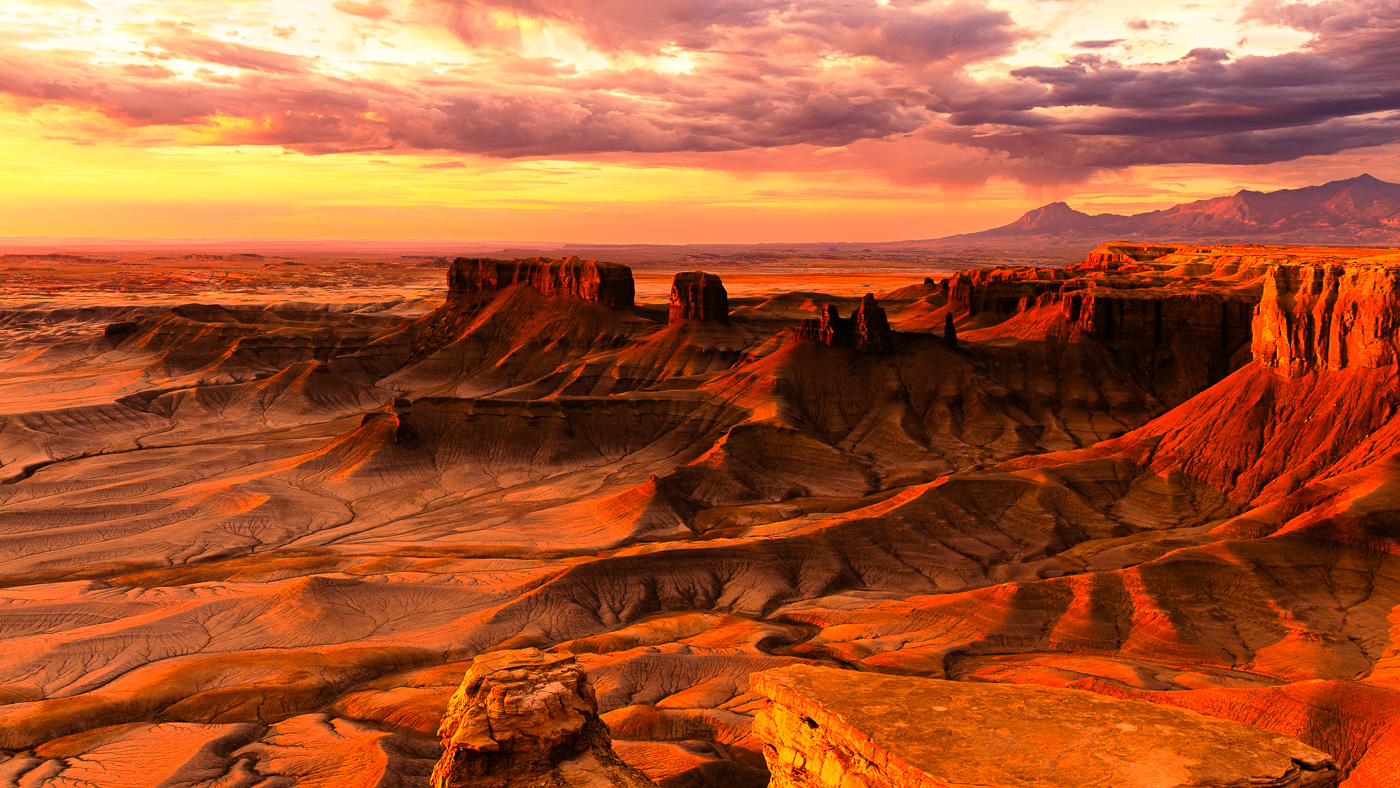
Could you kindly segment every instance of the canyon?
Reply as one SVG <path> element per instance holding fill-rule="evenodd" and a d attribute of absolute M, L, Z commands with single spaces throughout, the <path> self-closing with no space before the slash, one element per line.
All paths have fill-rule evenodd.
<path fill-rule="evenodd" d="M 1290 741 L 1260 763 L 1298 784 L 1387 787 L 1400 767 L 1400 338 L 1399 249 L 1129 242 L 1104 243 L 1072 266 L 986 266 L 863 292 L 752 291 L 710 271 L 684 271 L 655 291 L 626 265 L 573 258 L 457 259 L 430 293 L 341 292 L 332 303 L 255 285 L 220 303 L 41 295 L 9 298 L 0 312 L 0 783 L 37 786 L 427 786 L 452 748 L 517 753 L 485 731 L 497 708 L 558 708 L 550 722 L 572 731 L 521 762 L 553 781 L 583 758 L 622 786 L 644 779 L 669 788 L 783 785 L 764 746 L 793 730 L 769 721 L 785 707 L 863 721 L 851 729 L 875 740 L 885 717 L 840 703 L 877 694 L 946 692 L 975 706 L 1015 690 L 1059 692 L 1185 725 L 1232 725 L 1236 741 Z M 831 672 L 838 695 L 774 683 L 807 671 Z M 784 744 L 830 754 L 842 747 L 809 737 Z"/>

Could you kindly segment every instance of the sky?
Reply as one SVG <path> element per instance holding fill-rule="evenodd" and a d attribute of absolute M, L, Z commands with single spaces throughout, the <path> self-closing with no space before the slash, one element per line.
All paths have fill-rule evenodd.
<path fill-rule="evenodd" d="M 931 238 L 1005 224 L 1037 205 L 1059 199 L 1089 213 L 1143 211 L 1240 190 L 1300 187 L 1364 173 L 1400 182 L 1400 3 L 1395 0 L 1228 0 L 1199 2 L 1123 0 L 829 0 L 4 0 L 0 17 L 0 236 L 417 239 L 670 243 L 873 241 Z"/>

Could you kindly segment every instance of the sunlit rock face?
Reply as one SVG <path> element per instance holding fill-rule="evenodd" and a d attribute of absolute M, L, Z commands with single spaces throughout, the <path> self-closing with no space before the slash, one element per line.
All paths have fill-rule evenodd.
<path fill-rule="evenodd" d="M 729 305 L 727 293 L 720 278 L 715 275 L 698 271 L 676 273 L 670 295 L 669 324 L 674 325 L 687 321 L 709 321 L 729 325 Z"/>
<path fill-rule="evenodd" d="M 608 730 L 598 714 L 596 697 L 582 667 L 572 655 L 543 653 L 535 649 L 493 652 L 477 657 L 454 695 L 437 733 L 445 750 L 432 775 L 431 785 L 436 788 L 652 788 L 656 785 L 640 772 L 622 762 L 612 750 Z"/>
<path fill-rule="evenodd" d="M 1264 279 L 1263 297 L 1254 320 L 1254 353 L 1257 361 L 1292 377 L 1323 369 L 1372 369 L 1393 365 L 1400 356 L 1400 270 L 1370 261 L 1340 261 L 1271 266 Z"/>
<path fill-rule="evenodd" d="M 939 788 L 967 785 L 1007 788 L 1209 788 L 1249 785 L 1258 788 L 1334 788 L 1341 774 L 1330 756 L 1293 739 L 1248 726 L 1156 704 L 1124 701 L 1084 691 L 1023 686 L 951 682 L 796 665 L 756 676 L 755 688 L 772 702 L 755 722 L 772 775 L 771 788 Z"/>
<path fill-rule="evenodd" d="M 449 273 L 449 296 L 457 298 L 488 296 L 516 284 L 528 284 L 546 296 L 571 295 L 599 305 L 615 309 L 630 307 L 634 304 L 635 286 L 630 268 L 618 264 L 570 257 L 553 260 L 542 258 L 521 259 L 508 261 L 484 258 L 460 258 L 453 263 Z"/>

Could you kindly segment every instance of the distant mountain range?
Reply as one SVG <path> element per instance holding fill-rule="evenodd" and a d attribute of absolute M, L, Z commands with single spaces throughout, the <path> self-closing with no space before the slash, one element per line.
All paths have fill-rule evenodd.
<path fill-rule="evenodd" d="M 1076 210 L 1060 201 L 1032 210 L 1013 223 L 989 230 L 946 237 L 937 240 L 956 243 L 1025 242 L 1079 243 L 1134 239 L 1199 242 L 1263 242 L 1295 244 L 1400 245 L 1400 184 L 1389 183 L 1366 175 L 1316 186 L 1268 192 L 1244 190 L 1232 195 L 1177 205 L 1167 209 L 1132 215 L 1105 214 L 1091 215 Z"/>

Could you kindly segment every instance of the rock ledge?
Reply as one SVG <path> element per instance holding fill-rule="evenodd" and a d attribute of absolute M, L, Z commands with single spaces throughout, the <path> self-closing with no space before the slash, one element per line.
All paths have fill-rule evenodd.
<path fill-rule="evenodd" d="M 949 788 L 954 785 L 999 788 L 1208 788 L 1249 785 L 1253 788 L 1332 788 L 1340 776 L 1330 756 L 1285 736 L 1172 707 L 1113 698 L 1083 691 L 1015 685 L 952 682 L 797 665 L 756 675 L 752 686 L 773 702 L 754 724 L 773 775 L 769 788 Z"/>

